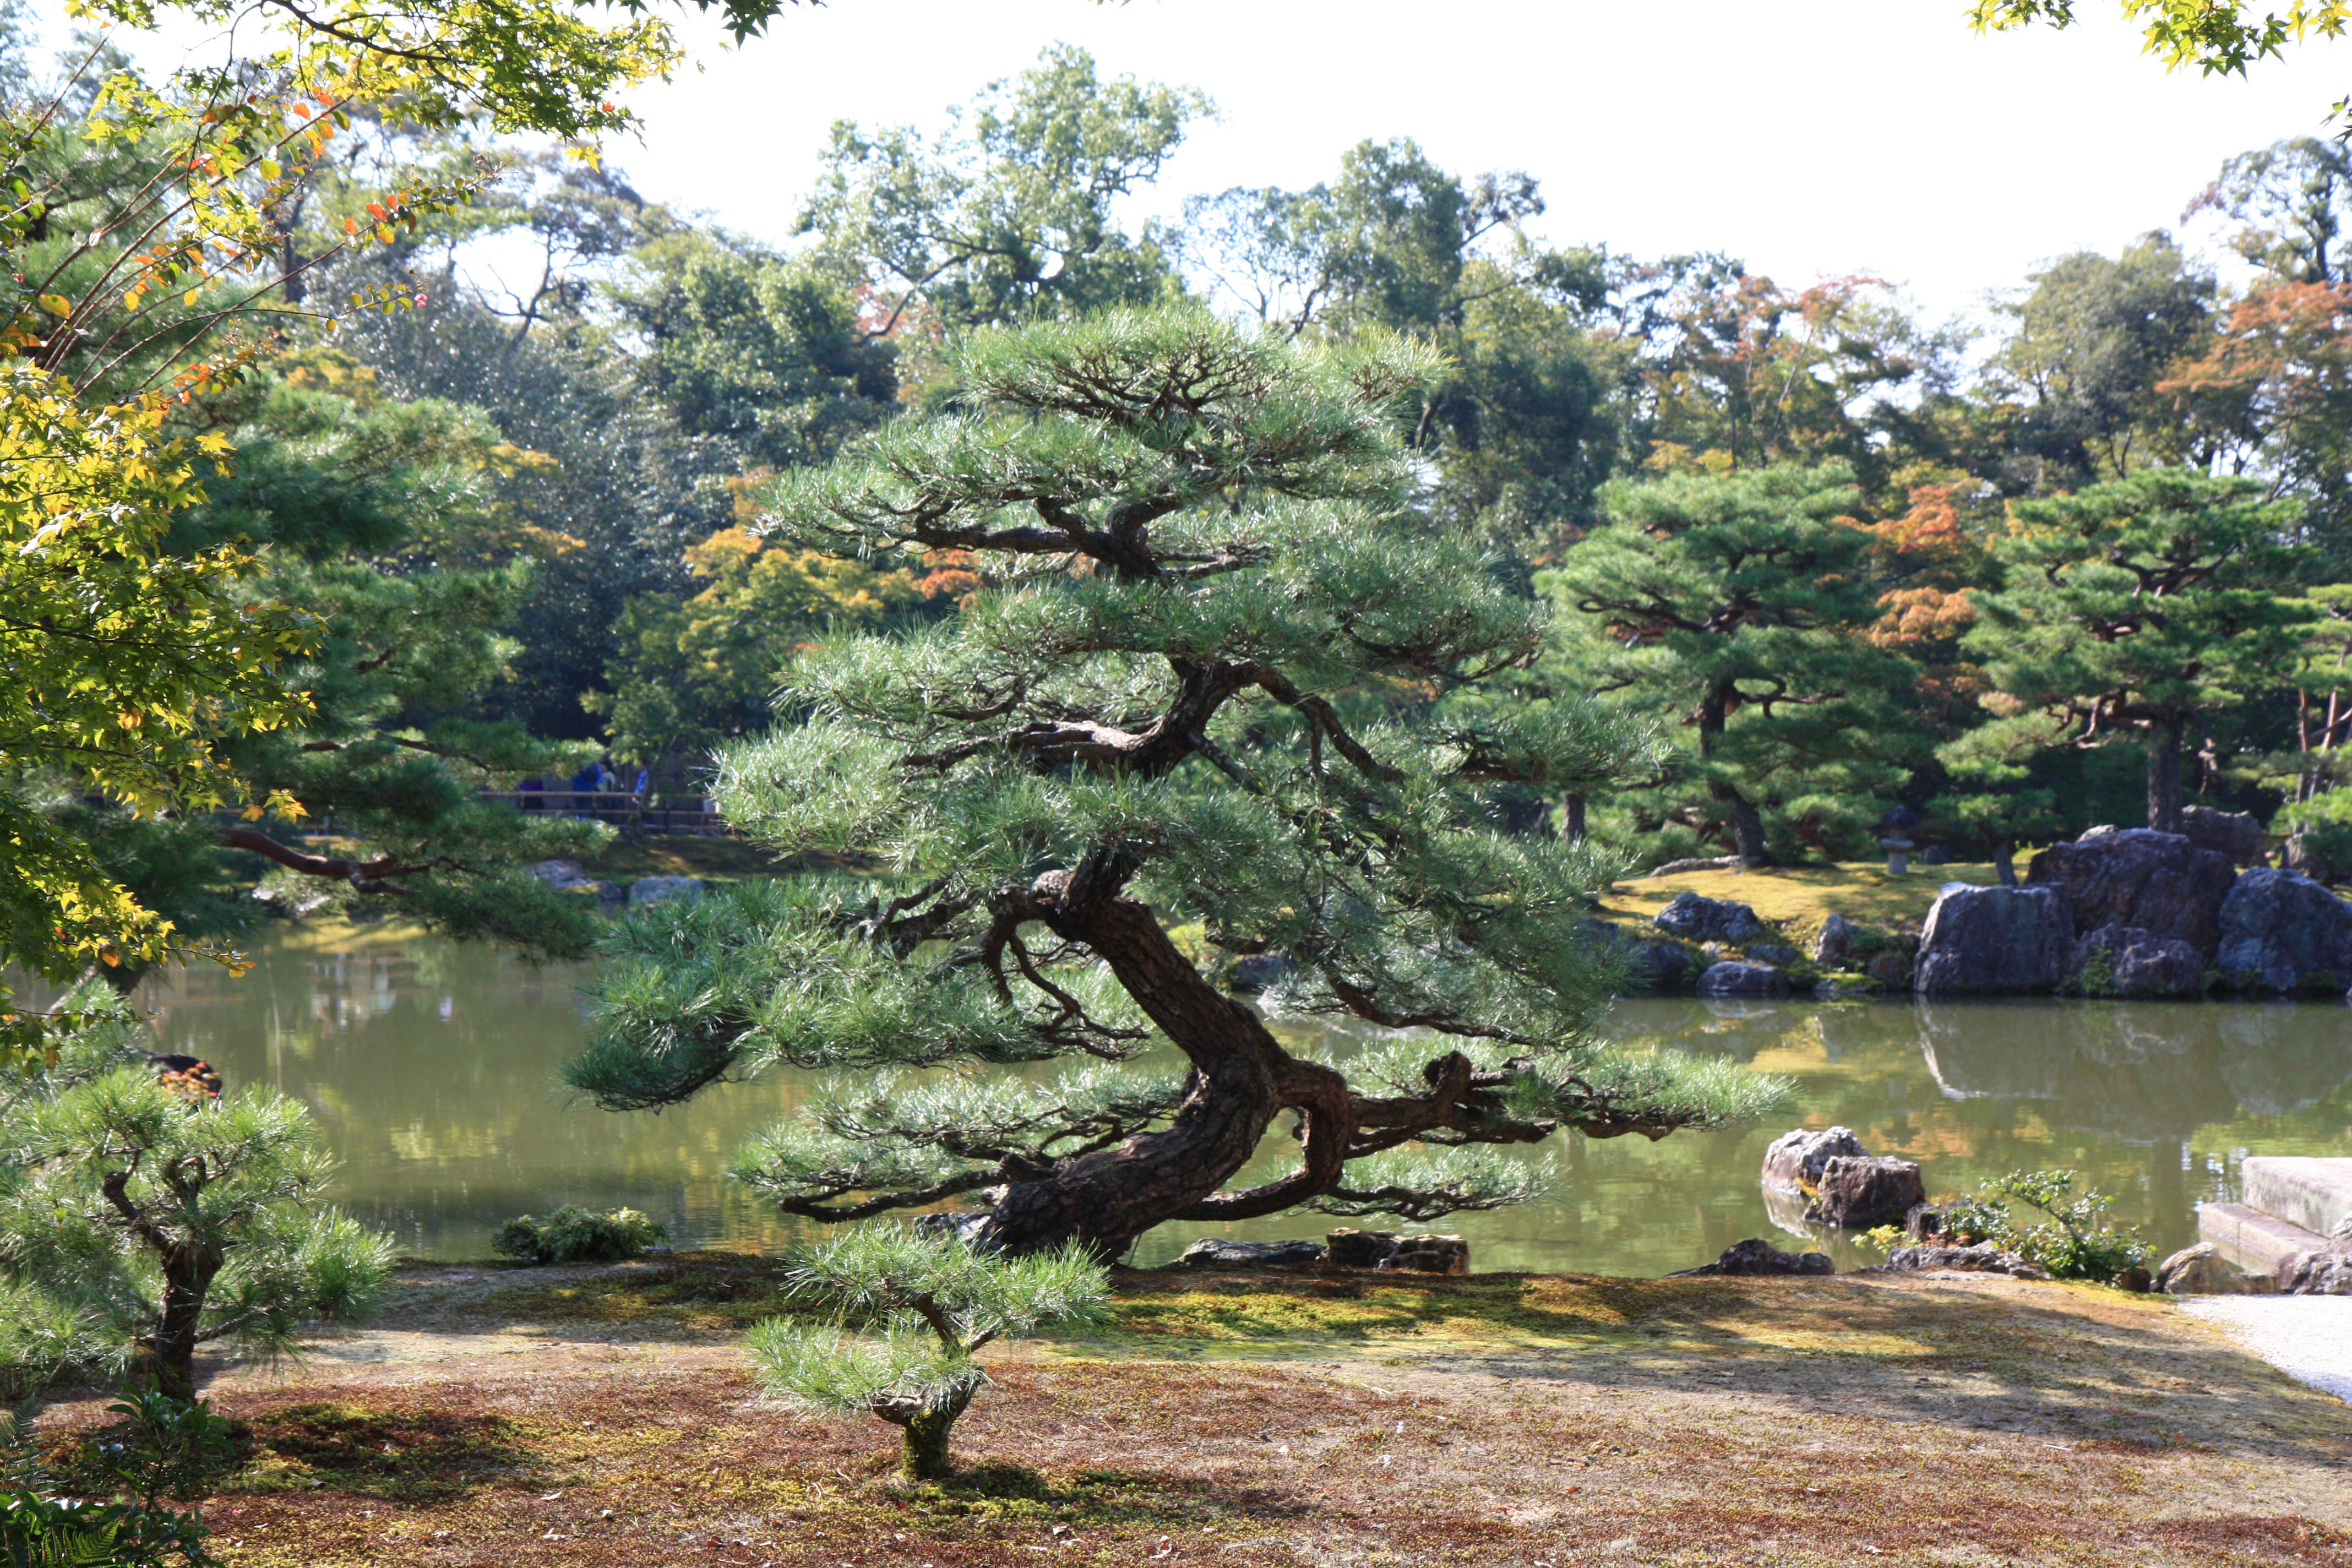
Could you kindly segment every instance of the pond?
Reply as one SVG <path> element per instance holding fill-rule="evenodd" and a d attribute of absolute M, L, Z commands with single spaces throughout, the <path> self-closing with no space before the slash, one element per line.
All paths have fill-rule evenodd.
<path fill-rule="evenodd" d="M 1726 1056 L 1797 1080 L 1797 1104 L 1770 1125 L 1738 1132 L 1553 1142 L 1535 1156 L 1558 1162 L 1559 1183 L 1542 1204 L 1442 1222 L 1472 1240 L 1475 1268 L 1652 1275 L 1707 1261 L 1733 1240 L 1778 1232 L 1757 1182 L 1764 1144 L 1790 1125 L 1850 1125 L 1871 1151 L 1921 1161 L 1931 1194 L 1954 1192 L 2009 1169 L 2072 1167 L 2117 1199 L 2117 1214 L 2166 1250 L 2194 1240 L 2197 1204 L 2233 1196 L 2240 1160 L 2259 1153 L 2352 1155 L 2352 1011 L 2339 1005 L 2274 1003 L 1714 1003 L 1652 998 L 1621 1003 L 1608 1026 L 1614 1037 Z M 478 1258 L 502 1218 L 565 1203 L 635 1205 L 665 1221 L 677 1245 L 769 1249 L 803 1233 L 727 1179 L 729 1159 L 749 1131 L 790 1110 L 810 1082 L 793 1074 L 720 1088 L 662 1115 L 604 1113 L 564 1094 L 555 1070 L 583 1041 L 584 967 L 530 968 L 495 950 L 389 930 L 330 926 L 276 927 L 250 945 L 257 966 L 241 979 L 207 967 L 158 973 L 138 994 L 166 1048 L 205 1057 L 232 1083 L 268 1082 L 310 1105 L 341 1162 L 336 1198 L 420 1258 Z M 1144 1239 L 1133 1261 L 1161 1262 L 1212 1227 L 1167 1226 Z M 1332 1221 L 1299 1215 L 1217 1230 L 1242 1238 L 1312 1235 Z M 1843 1267 L 1870 1260 L 1849 1243 L 1832 1242 Z"/>

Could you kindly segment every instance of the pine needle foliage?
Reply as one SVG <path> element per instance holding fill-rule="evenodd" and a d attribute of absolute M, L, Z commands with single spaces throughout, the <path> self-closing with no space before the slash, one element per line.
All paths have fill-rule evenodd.
<path fill-rule="evenodd" d="M 961 615 L 903 637 L 837 636 L 790 665 L 778 708 L 798 721 L 722 754 L 716 789 L 731 820 L 771 845 L 851 853 L 880 870 L 877 879 L 807 879 L 646 911 L 622 931 L 602 989 L 602 1028 L 569 1079 L 609 1108 L 655 1108 L 777 1063 L 843 1076 L 741 1156 L 736 1171 L 792 1214 L 838 1221 L 983 1193 L 986 1239 L 1015 1255 L 1080 1242 L 1108 1258 L 1166 1218 L 1253 1218 L 1328 1197 L 1349 1212 L 1431 1215 L 1526 1196 L 1530 1178 L 1472 1161 L 1366 1163 L 1410 1144 L 1537 1143 L 1567 1126 L 1597 1137 L 1714 1125 L 1753 1112 L 1759 1095 L 1675 1058 L 1612 1055 L 1586 1033 L 1617 974 L 1585 911 L 1619 861 L 1601 846 L 1499 832 L 1488 799 L 1496 786 L 1596 793 L 1655 767 L 1655 737 L 1585 704 L 1525 700 L 1517 683 L 1544 640 L 1545 607 L 1514 592 L 1479 545 L 1418 519 L 1391 405 L 1438 368 L 1427 350 L 1384 335 L 1307 344 L 1175 310 L 973 333 L 955 356 L 956 396 L 877 433 L 832 466 L 777 480 L 759 528 L 776 542 L 885 564 L 950 552 L 981 581 Z M 1282 1007 L 1405 1032 L 1419 1058 L 1395 1093 L 1284 1048 L 1254 1009 L 1210 984 L 1221 956 L 1286 959 Z M 1244 1192 L 1221 1190 L 1284 1110 L 1301 1116 L 1297 1173 Z M 1204 966 L 1170 941 L 1166 926 L 1198 921 L 1211 953 Z"/>
<path fill-rule="evenodd" d="M 975 1354 L 994 1339 L 1022 1336 L 1045 1325 L 1099 1321 L 1108 1291 L 1107 1271 L 1078 1246 L 1012 1258 L 960 1237 L 887 1224 L 865 1226 L 797 1252 L 786 1271 L 793 1295 L 832 1310 L 835 1323 L 818 1328 L 779 1317 L 754 1327 L 750 1344 L 767 1386 L 812 1410 L 845 1414 L 864 1413 L 904 1428 L 905 1469 L 912 1479 L 935 1479 L 948 1472 L 950 1429 L 987 1379 Z"/>
<path fill-rule="evenodd" d="M 10 1374 L 35 1382 L 64 1367 L 149 1384 L 176 1399 L 194 1397 L 194 1357 L 199 1346 L 222 1342 L 267 1359 L 290 1354 L 306 1320 L 350 1321 L 365 1316 L 390 1274 L 391 1242 L 320 1200 L 331 1167 L 302 1104 L 269 1090 L 235 1089 L 215 1102 L 163 1081 L 131 1047 L 141 1024 L 95 982 L 68 998 L 84 1025 L 62 1050 L 58 1066 L 18 1088 L 0 1121 L 0 1342 Z"/>

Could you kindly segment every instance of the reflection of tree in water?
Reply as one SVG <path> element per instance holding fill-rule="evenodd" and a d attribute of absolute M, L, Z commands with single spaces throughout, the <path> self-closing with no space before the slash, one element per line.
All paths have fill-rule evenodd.
<path fill-rule="evenodd" d="M 2137 1143 L 2175 1142 L 2236 1111 L 2281 1116 L 2322 1099 L 2352 1078 L 2352 1047 L 2337 1012 L 2288 1004 L 2034 1003 L 1918 1004 L 1916 1016 L 1921 1051 L 1938 1085 L 1952 1097 L 2032 1100 L 2053 1121 Z"/>

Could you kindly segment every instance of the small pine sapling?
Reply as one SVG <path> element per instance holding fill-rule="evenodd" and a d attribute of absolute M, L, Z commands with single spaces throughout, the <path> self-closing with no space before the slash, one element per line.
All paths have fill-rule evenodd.
<path fill-rule="evenodd" d="M 18 1369 L 34 1378 L 66 1363 L 148 1384 L 178 1400 L 194 1398 L 196 1348 L 221 1341 L 267 1357 L 290 1352 L 305 1319 L 347 1321 L 365 1314 L 389 1274 L 392 1242 L 318 1200 L 331 1168 L 301 1103 L 268 1090 L 236 1089 L 217 1101 L 177 1090 L 145 1066 L 102 1070 L 130 1053 L 137 1019 L 89 994 L 94 1021 L 53 1072 L 31 1081 L 0 1116 L 0 1343 L 43 1353 L 49 1365 Z"/>
<path fill-rule="evenodd" d="M 794 1295 L 831 1309 L 836 1321 L 819 1328 L 779 1317 L 755 1326 L 750 1342 L 766 1385 L 808 1407 L 841 1413 L 868 1413 L 904 1430 L 904 1473 L 915 1480 L 937 1480 L 950 1473 L 950 1429 L 987 1379 L 975 1357 L 992 1340 L 1026 1334 L 1042 1326 L 1099 1320 L 1108 1274 L 1081 1244 L 1016 1257 L 972 1246 L 961 1237 L 928 1236 L 907 1226 L 885 1225 L 861 1228 L 799 1251 L 787 1273 Z"/>

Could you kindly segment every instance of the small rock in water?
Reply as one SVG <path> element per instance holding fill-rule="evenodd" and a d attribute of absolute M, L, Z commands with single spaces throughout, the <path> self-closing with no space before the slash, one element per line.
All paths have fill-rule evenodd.
<path fill-rule="evenodd" d="M 1732 1244 L 1714 1263 L 1669 1274 L 1667 1278 L 1740 1276 L 1828 1275 L 1835 1273 L 1833 1259 L 1820 1252 L 1784 1253 L 1760 1238 L 1750 1238 Z"/>
<path fill-rule="evenodd" d="M 1702 996 L 1787 995 L 1790 987 L 1784 971 L 1769 965 L 1725 960 L 1712 964 L 1699 977 L 1697 991 Z"/>
<path fill-rule="evenodd" d="M 1810 1193 L 1819 1186 L 1827 1162 L 1837 1157 L 1867 1158 L 1867 1152 L 1852 1130 L 1842 1125 L 1822 1130 L 1797 1129 L 1782 1135 L 1769 1145 L 1762 1165 L 1762 1184 L 1788 1192 Z"/>
<path fill-rule="evenodd" d="M 1308 1238 L 1269 1242 L 1248 1242 L 1203 1237 L 1189 1246 L 1177 1260 L 1187 1268 L 1254 1268 L 1319 1264 L 1327 1258 L 1327 1247 Z"/>
<path fill-rule="evenodd" d="M 1916 1206 L 1926 1202 L 1919 1164 L 1889 1157 L 1843 1156 L 1831 1157 L 1823 1166 L 1810 1217 L 1846 1228 L 1867 1228 L 1901 1220 Z"/>

